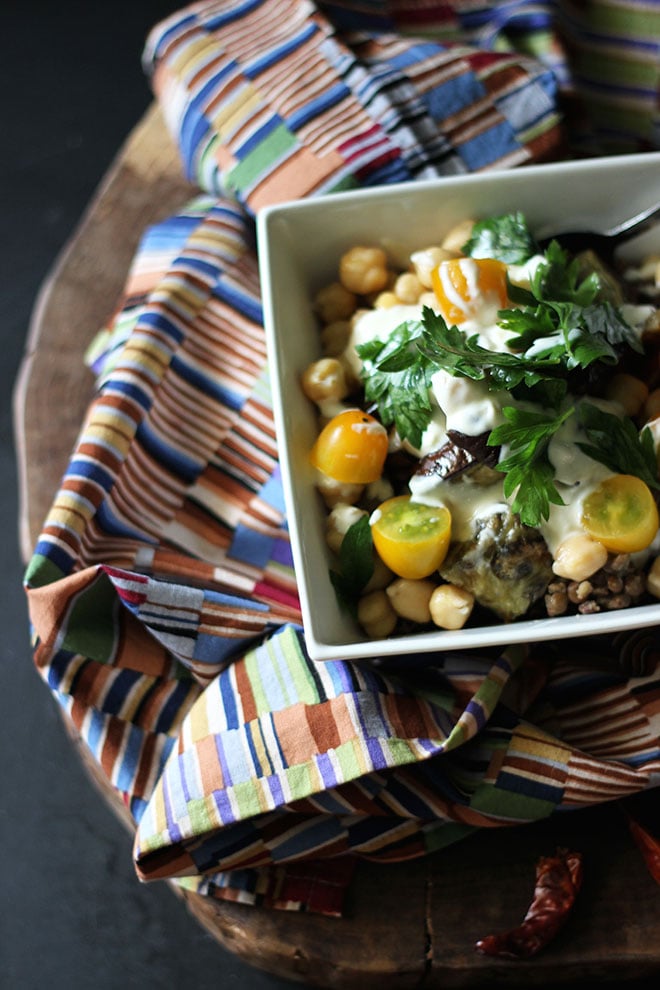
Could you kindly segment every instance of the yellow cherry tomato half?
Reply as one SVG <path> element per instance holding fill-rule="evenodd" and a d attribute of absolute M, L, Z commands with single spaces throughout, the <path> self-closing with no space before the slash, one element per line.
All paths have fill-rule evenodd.
<path fill-rule="evenodd" d="M 462 257 L 441 262 L 431 273 L 432 285 L 443 316 L 449 324 L 460 323 L 474 316 L 483 305 L 496 305 L 498 309 L 507 306 L 506 264 L 496 259 L 477 259 L 469 257 Z"/>
<path fill-rule="evenodd" d="M 374 417 L 357 408 L 343 411 L 331 419 L 318 436 L 310 455 L 312 464 L 321 472 L 339 482 L 353 484 L 367 484 L 380 479 L 388 450 L 388 435 L 383 425 Z"/>
<path fill-rule="evenodd" d="M 641 479 L 631 475 L 614 475 L 604 480 L 585 500 L 582 509 L 582 524 L 589 535 L 613 553 L 630 553 L 642 550 L 649 546 L 657 534 L 659 523 L 658 511 L 654 497 L 649 488 Z"/>
<path fill-rule="evenodd" d="M 409 495 L 394 497 L 383 502 L 371 517 L 371 529 L 374 546 L 381 559 L 394 573 L 403 578 L 420 579 L 428 576 L 439 568 L 447 554 L 451 537 L 451 516 L 448 509 L 414 502 Z"/>

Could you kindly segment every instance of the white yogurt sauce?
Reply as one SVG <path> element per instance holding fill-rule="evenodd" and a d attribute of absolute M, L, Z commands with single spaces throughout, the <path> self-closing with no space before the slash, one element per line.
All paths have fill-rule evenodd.
<path fill-rule="evenodd" d="M 533 277 L 540 266 L 547 262 L 543 254 L 536 254 L 522 264 L 508 264 L 507 271 L 509 281 L 518 286 L 525 288 L 529 288 Z"/>
<path fill-rule="evenodd" d="M 507 398 L 507 404 L 511 404 L 507 393 L 489 391 L 485 382 L 456 377 L 443 370 L 439 370 L 432 376 L 431 387 L 433 397 L 444 414 L 446 431 L 452 430 L 475 436 L 491 430 L 504 421 L 502 411 L 502 399 Z M 429 446 L 425 433 L 423 440 L 423 454 L 435 448 Z"/>
<path fill-rule="evenodd" d="M 636 333 L 639 338 L 641 338 L 644 326 L 649 318 L 656 312 L 656 307 L 649 305 L 625 303 L 620 306 L 620 311 L 623 317 Z"/>
<path fill-rule="evenodd" d="M 486 518 L 506 508 L 502 482 L 497 482 L 491 485 L 478 485 L 465 478 L 452 483 L 437 478 L 420 475 L 411 477 L 410 492 L 415 500 L 429 505 L 446 507 L 450 511 L 452 522 L 452 539 L 465 542 L 474 536 L 474 522 L 481 517 Z"/>
<path fill-rule="evenodd" d="M 360 345 L 375 340 L 387 340 L 391 333 L 402 323 L 411 320 L 417 320 L 421 318 L 422 307 L 418 305 L 402 305 L 365 311 L 355 322 L 343 358 L 354 373 L 359 377 L 362 366 L 361 360 L 356 353 L 356 348 Z"/>

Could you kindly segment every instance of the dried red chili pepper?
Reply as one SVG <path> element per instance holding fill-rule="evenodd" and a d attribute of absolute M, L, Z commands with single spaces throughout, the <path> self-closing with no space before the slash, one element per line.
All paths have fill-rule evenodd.
<path fill-rule="evenodd" d="M 536 865 L 536 880 L 533 898 L 522 923 L 510 931 L 485 937 L 476 944 L 476 950 L 485 955 L 516 959 L 525 958 L 535 955 L 552 940 L 567 920 L 582 883 L 582 857 L 580 853 L 559 848 L 554 856 L 541 858 Z"/>
<path fill-rule="evenodd" d="M 641 852 L 649 872 L 655 881 L 660 885 L 660 839 L 653 834 L 637 819 L 628 814 L 628 824 L 630 832 L 636 844 Z"/>

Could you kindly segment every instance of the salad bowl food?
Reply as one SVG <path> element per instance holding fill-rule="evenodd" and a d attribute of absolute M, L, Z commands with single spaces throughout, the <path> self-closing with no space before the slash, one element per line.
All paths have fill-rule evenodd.
<path fill-rule="evenodd" d="M 561 230 L 606 229 L 660 201 L 660 154 L 649 154 L 548 165 L 355 191 L 275 206 L 258 215 L 260 265 L 274 407 L 286 504 L 308 649 L 314 660 L 418 654 L 601 634 L 653 625 L 660 620 L 657 450 L 660 443 L 660 393 L 655 379 L 660 337 L 649 258 L 660 254 L 660 228 L 650 230 L 624 245 L 615 271 L 593 254 L 576 258 L 548 239 Z"/>

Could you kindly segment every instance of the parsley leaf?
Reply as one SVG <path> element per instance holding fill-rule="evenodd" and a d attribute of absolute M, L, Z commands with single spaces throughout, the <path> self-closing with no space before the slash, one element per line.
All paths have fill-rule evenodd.
<path fill-rule="evenodd" d="M 508 283 L 508 297 L 521 308 L 501 310 L 498 314 L 498 323 L 512 334 L 509 343 L 511 349 L 525 353 L 540 340 L 548 341 L 542 352 L 538 349 L 534 353 L 548 358 L 563 355 L 566 369 L 585 368 L 597 360 L 614 365 L 618 360 L 617 347 L 625 345 L 642 352 L 640 342 L 617 308 L 608 299 L 600 298 L 602 287 L 601 277 L 594 271 L 583 278 L 578 259 L 570 260 L 565 250 L 554 240 L 547 249 L 544 262 L 538 266 L 532 276 L 529 290 Z"/>
<path fill-rule="evenodd" d="M 548 356 L 530 357 L 503 351 L 493 351 L 480 345 L 477 335 L 468 336 L 456 326 L 448 326 L 443 317 L 424 306 L 421 323 L 413 321 L 399 325 L 386 341 L 375 340 L 356 347 L 362 362 L 366 401 L 377 404 L 380 418 L 386 426 L 394 424 L 400 437 L 418 448 L 433 413 L 429 392 L 433 373 L 442 369 L 453 375 L 486 382 L 490 389 L 512 391 L 521 387 L 529 391 L 551 382 L 541 394 L 546 398 L 552 396 L 556 405 L 565 394 L 566 386 L 562 380 L 564 348 Z"/>
<path fill-rule="evenodd" d="M 413 320 L 398 326 L 386 341 L 374 340 L 355 348 L 363 363 L 362 373 L 367 401 L 377 404 L 381 420 L 386 427 L 394 424 L 400 437 L 409 440 L 414 447 L 420 446 L 423 433 L 431 418 L 432 409 L 429 392 L 432 374 L 437 368 L 431 365 L 415 345 L 422 331 L 421 325 Z"/>
<path fill-rule="evenodd" d="M 624 344 L 639 353 L 643 353 L 644 349 L 642 344 L 619 310 L 611 302 L 608 301 L 585 307 L 582 313 L 583 326 L 591 334 L 605 339 L 613 346 Z"/>
<path fill-rule="evenodd" d="M 538 247 L 534 238 L 529 230 L 525 217 L 521 212 L 513 213 L 478 221 L 474 224 L 471 236 L 462 249 L 465 254 L 477 258 L 493 258 L 509 264 L 521 264 L 537 253 Z"/>
<path fill-rule="evenodd" d="M 639 433 L 632 420 L 609 413 L 589 402 L 583 402 L 579 409 L 579 419 L 590 443 L 577 443 L 578 447 L 587 455 L 617 473 L 636 475 L 651 488 L 660 489 L 660 483 L 654 443 L 651 431 L 647 426 Z"/>
<path fill-rule="evenodd" d="M 593 271 L 587 276 L 581 279 L 581 270 L 578 258 L 569 259 L 569 255 L 557 241 L 551 241 L 545 252 L 545 262 L 537 268 L 532 278 L 532 292 L 536 299 L 570 302 L 582 307 L 588 306 L 595 302 L 601 290 L 601 282 L 597 272 Z"/>
<path fill-rule="evenodd" d="M 353 612 L 355 611 L 355 602 L 373 574 L 374 566 L 373 543 L 368 515 L 364 515 L 347 530 L 341 544 L 339 557 L 340 571 L 330 570 L 330 578 L 340 603 Z"/>
<path fill-rule="evenodd" d="M 448 326 L 442 317 L 429 308 L 423 307 L 423 330 L 418 346 L 421 352 L 439 368 L 475 380 L 488 380 L 492 387 L 509 389 L 524 379 L 533 384 L 547 374 L 551 374 L 554 366 L 560 364 L 556 358 L 545 359 L 527 358 L 523 355 L 484 348 L 478 342 L 478 335 L 468 336 L 456 326 Z"/>
<path fill-rule="evenodd" d="M 497 469 L 505 474 L 504 493 L 507 498 L 515 496 L 511 505 L 512 510 L 518 513 L 523 524 L 533 527 L 548 519 L 550 504 L 563 505 L 563 501 L 554 484 L 554 469 L 547 456 L 549 442 L 558 429 L 575 412 L 572 407 L 555 416 L 549 416 L 544 413 L 505 406 L 502 411 L 508 421 L 492 430 L 488 439 L 488 445 L 508 445 L 510 454 L 497 464 Z"/>

